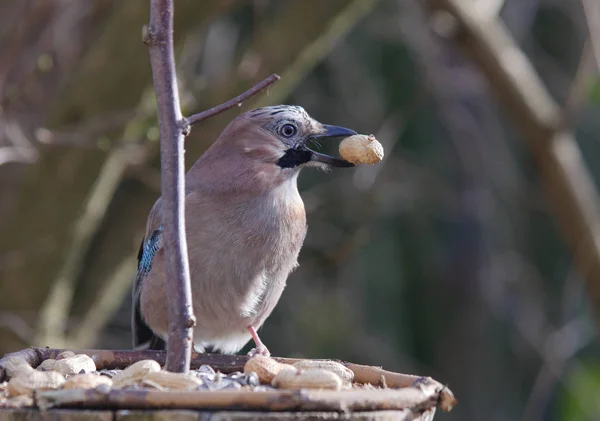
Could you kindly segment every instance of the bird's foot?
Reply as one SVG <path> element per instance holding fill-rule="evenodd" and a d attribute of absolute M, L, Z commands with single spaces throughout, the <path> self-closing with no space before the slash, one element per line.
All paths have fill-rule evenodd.
<path fill-rule="evenodd" d="M 248 353 L 247 355 L 251 357 L 253 357 L 257 355 L 260 355 L 268 357 L 271 355 L 269 350 L 263 345 L 262 345 L 251 349 Z"/>
<path fill-rule="evenodd" d="M 250 333 L 255 343 L 256 347 L 252 349 L 248 352 L 248 356 L 252 357 L 256 355 L 270 356 L 270 352 L 267 347 L 263 344 L 258 335 L 254 327 L 252 326 L 248 326 L 248 330 Z"/>

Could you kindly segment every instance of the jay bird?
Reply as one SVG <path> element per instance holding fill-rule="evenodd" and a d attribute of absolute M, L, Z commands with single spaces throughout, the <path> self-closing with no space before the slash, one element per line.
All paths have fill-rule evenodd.
<path fill-rule="evenodd" d="M 276 306 L 284 289 L 288 275 L 298 265 L 297 259 L 307 231 L 305 209 L 297 187 L 297 180 L 300 170 L 305 167 L 352 167 L 352 163 L 308 149 L 308 142 L 330 137 L 345 137 L 357 134 L 352 129 L 322 124 L 310 117 L 302 107 L 281 105 L 255 109 L 242 114 L 233 120 L 186 174 L 185 216 L 193 306 L 197 322 L 192 335 L 195 350 L 202 353 L 207 347 L 223 353 L 237 353 L 252 337 L 256 346 L 249 354 L 270 354 L 256 333 Z M 134 280 L 132 325 L 134 348 L 164 349 L 168 328 L 167 277 L 165 273 L 161 236 L 161 201 L 160 197 L 150 211 L 145 234 L 138 256 L 138 269 Z"/>

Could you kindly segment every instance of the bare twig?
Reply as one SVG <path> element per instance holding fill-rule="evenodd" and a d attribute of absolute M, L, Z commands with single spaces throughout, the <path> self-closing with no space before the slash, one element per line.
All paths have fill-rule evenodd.
<path fill-rule="evenodd" d="M 234 98 L 228 101 L 210 109 L 190 116 L 185 119 L 188 125 L 193 125 L 207 119 L 236 106 L 241 106 L 243 102 L 260 92 L 280 79 L 280 76 L 276 74 L 271 74 L 271 75 L 245 92 Z"/>
<path fill-rule="evenodd" d="M 166 262 L 167 276 L 175 276 L 169 283 L 169 324 L 167 370 L 175 372 L 185 372 L 189 370 L 192 340 L 192 329 L 195 323 L 191 298 L 191 290 L 185 231 L 184 174 L 184 138 L 192 125 L 207 119 L 242 103 L 280 79 L 277 74 L 273 74 L 242 94 L 218 106 L 186 118 L 182 117 L 175 73 L 175 64 L 173 48 L 173 17 L 174 9 L 172 0 L 151 0 L 150 23 L 144 33 L 144 42 L 149 46 L 154 83 L 157 99 L 159 128 L 161 141 L 161 185 L 163 205 L 163 227 L 165 238 Z"/>
<path fill-rule="evenodd" d="M 166 273 L 169 278 L 168 287 L 169 302 L 168 349 L 167 370 L 174 372 L 188 372 L 191 358 L 193 328 L 195 324 L 192 304 L 190 278 L 185 230 L 184 175 L 184 120 L 181 112 L 175 70 L 173 43 L 173 20 L 174 8 L 172 0 L 150 0 L 150 22 L 144 32 L 144 41 L 149 48 L 154 87 L 156 92 L 159 128 L 161 141 L 162 211 L 165 251 Z"/>

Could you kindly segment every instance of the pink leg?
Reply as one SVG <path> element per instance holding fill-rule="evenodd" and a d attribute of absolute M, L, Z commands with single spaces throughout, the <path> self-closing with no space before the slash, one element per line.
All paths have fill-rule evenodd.
<path fill-rule="evenodd" d="M 250 357 L 257 355 L 270 356 L 270 352 L 260 339 L 254 327 L 249 325 L 247 328 L 251 335 L 255 343 L 256 347 L 249 351 L 248 354 Z"/>

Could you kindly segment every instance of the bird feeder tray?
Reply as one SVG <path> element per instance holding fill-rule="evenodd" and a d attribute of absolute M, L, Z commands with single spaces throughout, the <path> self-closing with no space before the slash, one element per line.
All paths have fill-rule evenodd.
<path fill-rule="evenodd" d="M 5 355 L 0 361 L 0 420 L 45 419 L 43 413 L 51 412 L 55 420 L 104 420 L 131 421 L 157 419 L 266 420 L 432 420 L 437 408 L 448 411 L 457 403 L 450 389 L 430 378 L 391 372 L 381 368 L 338 361 L 354 373 L 353 385 L 342 390 L 305 389 L 295 390 L 252 388 L 248 386 L 231 390 L 165 390 L 161 388 L 112 388 L 104 383 L 89 389 L 77 388 L 46 390 L 36 390 L 21 399 L 8 398 L 6 381 L 10 378 L 10 361 L 17 357 L 26 361 L 34 369 L 47 360 L 56 359 L 66 349 L 32 348 Z M 153 360 L 162 366 L 166 359 L 165 351 L 71 350 L 76 354 L 83 354 L 92 358 L 97 370 L 122 370 L 141 360 Z M 214 354 L 193 354 L 191 365 L 192 370 L 206 365 L 223 374 L 241 372 L 250 357 Z M 302 360 L 274 357 L 280 363 L 292 364 Z"/>

